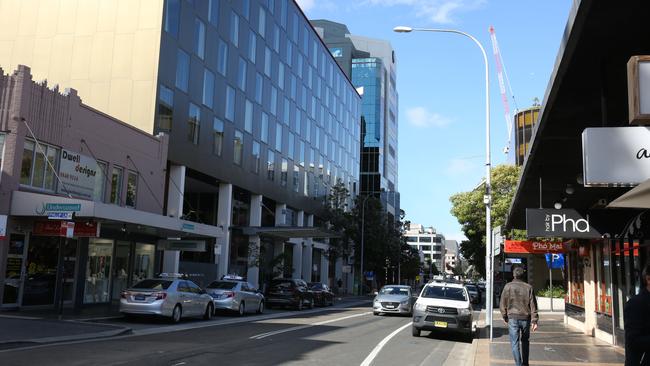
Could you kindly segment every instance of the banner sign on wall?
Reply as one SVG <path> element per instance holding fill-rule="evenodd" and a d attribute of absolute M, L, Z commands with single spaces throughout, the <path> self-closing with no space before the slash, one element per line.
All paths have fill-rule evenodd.
<path fill-rule="evenodd" d="M 74 237 L 99 237 L 100 229 L 100 223 L 93 221 L 84 222 L 62 221 L 36 221 L 33 228 L 32 235 L 37 236 L 43 236 Z"/>
<path fill-rule="evenodd" d="M 62 149 L 58 174 L 63 184 L 58 184 L 58 194 L 69 194 L 74 197 L 93 200 L 95 187 L 96 183 L 96 179 L 101 179 L 102 174 L 95 159 L 88 157 L 66 149 Z"/>
<path fill-rule="evenodd" d="M 602 238 L 601 234 L 594 228 L 590 224 L 588 216 L 584 217 L 576 211 L 572 209 L 526 209 L 526 224 L 527 234 L 528 238 L 541 237 L 582 238 Z"/>
<path fill-rule="evenodd" d="M 566 248 L 564 243 L 559 241 L 529 241 L 509 240 L 505 241 L 504 249 L 505 253 L 530 254 L 560 253 L 564 252 Z"/>

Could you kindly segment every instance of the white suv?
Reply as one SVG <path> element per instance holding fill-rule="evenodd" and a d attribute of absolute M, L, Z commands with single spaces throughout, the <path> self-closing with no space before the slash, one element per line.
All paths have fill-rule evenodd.
<path fill-rule="evenodd" d="M 412 335 L 419 338 L 421 330 L 437 331 L 437 330 L 461 332 L 470 340 L 473 338 L 473 311 L 469 295 L 466 289 L 462 284 L 439 282 L 429 282 L 422 290 L 414 306 L 413 315 Z"/>

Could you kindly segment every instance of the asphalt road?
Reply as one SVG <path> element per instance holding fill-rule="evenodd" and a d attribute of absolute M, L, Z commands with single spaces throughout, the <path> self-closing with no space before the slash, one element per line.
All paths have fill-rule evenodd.
<path fill-rule="evenodd" d="M 233 317 L 230 321 L 235 323 L 189 321 L 175 327 L 148 321 L 136 328 L 133 335 L 103 340 L 54 345 L 25 349 L 8 350 L 0 352 L 0 364 L 4 366 L 21 365 L 158 365 L 175 366 L 198 365 L 392 365 L 457 365 L 459 360 L 468 356 L 471 351 L 471 343 L 464 342 L 461 337 L 423 332 L 420 338 L 411 337 L 410 318 L 397 316 L 373 316 L 369 304 L 351 308 L 330 308 L 313 311 L 293 312 L 278 312 L 261 316 L 249 316 L 244 323 Z"/>

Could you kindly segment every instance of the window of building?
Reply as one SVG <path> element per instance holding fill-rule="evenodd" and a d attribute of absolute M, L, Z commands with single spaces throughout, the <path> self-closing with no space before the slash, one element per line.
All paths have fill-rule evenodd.
<path fill-rule="evenodd" d="M 228 45 L 223 40 L 219 39 L 218 48 L 218 55 L 217 72 L 226 77 L 227 71 L 228 49 Z"/>
<path fill-rule="evenodd" d="M 213 133 L 214 137 L 213 146 L 213 153 L 218 156 L 221 156 L 223 148 L 224 132 L 224 122 L 216 117 L 213 120 Z"/>
<path fill-rule="evenodd" d="M 295 135 L 294 134 L 290 132 L 288 135 L 288 157 L 293 160 L 294 160 L 295 139 Z"/>
<path fill-rule="evenodd" d="M 188 140 L 194 144 L 198 144 L 200 123 L 200 114 L 201 112 L 200 107 L 190 102 L 189 108 L 188 119 Z"/>
<path fill-rule="evenodd" d="M 237 165 L 241 165 L 242 163 L 243 151 L 243 134 L 240 130 L 236 130 L 234 136 L 234 147 L 233 162 Z"/>
<path fill-rule="evenodd" d="M 284 86 L 285 82 L 284 77 L 285 79 L 285 70 L 284 63 L 280 62 L 278 64 L 278 78 L 277 83 L 278 87 L 282 90 L 284 90 Z"/>
<path fill-rule="evenodd" d="M 280 32 L 279 27 L 275 24 L 273 24 L 273 43 L 274 47 L 273 47 L 276 53 L 279 53 L 280 47 Z"/>
<path fill-rule="evenodd" d="M 293 44 L 289 41 L 287 41 L 286 44 L 286 57 L 285 61 L 289 67 L 289 69 L 292 64 L 293 60 L 292 61 L 293 51 L 292 53 L 293 48 Z"/>
<path fill-rule="evenodd" d="M 214 93 L 214 89 L 215 79 L 214 74 L 207 69 L 204 70 L 203 90 L 202 103 L 211 109 L 213 107 Z"/>
<path fill-rule="evenodd" d="M 247 68 L 247 62 L 244 58 L 240 57 L 239 58 L 238 72 L 237 79 L 237 84 L 240 90 L 245 91 L 246 82 Z"/>
<path fill-rule="evenodd" d="M 299 149 L 299 164 L 304 167 L 305 165 L 305 142 L 301 140 L 300 142 Z"/>
<path fill-rule="evenodd" d="M 188 90 L 189 75 L 190 61 L 189 55 L 181 49 L 178 49 L 177 54 L 176 77 L 175 86 L 186 93 Z"/>
<path fill-rule="evenodd" d="M 217 26 L 218 22 L 219 14 L 219 4 L 220 0 L 208 0 L 208 12 L 209 20 L 213 25 Z"/>
<path fill-rule="evenodd" d="M 250 16 L 250 0 L 241 0 L 242 2 L 242 13 L 245 19 L 249 20 Z"/>
<path fill-rule="evenodd" d="M 252 148 L 251 171 L 256 174 L 260 173 L 259 172 L 260 164 L 260 145 L 257 141 L 253 141 Z"/>
<path fill-rule="evenodd" d="M 271 50 L 267 47 L 265 47 L 264 69 L 264 72 L 270 79 L 271 75 L 271 56 L 272 58 Z"/>
<path fill-rule="evenodd" d="M 274 153 L 270 148 L 267 153 L 267 178 L 272 181 L 274 181 L 275 174 L 275 155 Z"/>
<path fill-rule="evenodd" d="M 110 203 L 119 205 L 121 201 L 122 188 L 123 176 L 123 168 L 116 166 L 114 166 L 112 170 L 111 179 Z"/>
<path fill-rule="evenodd" d="M 290 123 L 290 104 L 289 99 L 285 97 L 284 100 L 283 116 L 282 117 L 283 122 L 288 126 Z"/>
<path fill-rule="evenodd" d="M 419 237 L 419 242 L 425 242 L 430 243 L 432 242 L 432 238 L 428 236 L 423 236 Z"/>
<path fill-rule="evenodd" d="M 283 29 L 286 29 L 287 25 L 287 1 L 284 1 L 284 0 L 280 2 L 281 4 L 281 15 L 280 19 L 281 21 L 281 25 Z"/>
<path fill-rule="evenodd" d="M 429 245 L 424 245 L 420 246 L 420 249 L 423 251 L 429 251 L 431 250 L 431 246 Z"/>
<path fill-rule="evenodd" d="M 285 187 L 287 186 L 288 172 L 288 162 L 287 160 L 283 158 L 281 164 L 281 177 L 280 182 L 281 186 Z"/>
<path fill-rule="evenodd" d="M 257 62 L 256 61 L 257 36 L 254 31 L 250 31 L 249 36 L 248 59 L 253 63 Z"/>
<path fill-rule="evenodd" d="M 276 123 L 276 132 L 275 149 L 279 152 L 281 153 L 282 151 L 282 136 L 283 138 L 282 126 L 278 123 Z"/>
<path fill-rule="evenodd" d="M 406 241 L 409 242 L 418 242 L 417 237 L 413 236 L 406 236 Z"/>
<path fill-rule="evenodd" d="M 173 103 L 174 95 L 174 91 L 161 84 L 160 87 L 160 91 L 158 109 L 158 125 L 159 129 L 167 131 L 171 131 L 172 126 L 173 114 Z"/>
<path fill-rule="evenodd" d="M 105 197 L 106 181 L 106 175 L 108 171 L 108 167 L 107 163 L 101 161 L 97 161 L 98 166 L 98 170 L 95 179 L 95 183 L 93 195 L 93 200 L 97 202 L 104 202 Z"/>
<path fill-rule="evenodd" d="M 60 153 L 60 149 L 50 145 L 41 142 L 37 145 L 34 141 L 26 139 L 24 144 L 24 148 L 21 167 L 21 184 L 41 189 L 52 191 L 55 189 L 55 184 L 54 173 L 51 166 L 56 168 L 58 157 Z"/>
<path fill-rule="evenodd" d="M 255 100 L 258 104 L 262 104 L 263 83 L 263 77 L 261 74 L 257 73 L 256 72 L 255 92 Z"/>
<path fill-rule="evenodd" d="M 230 21 L 231 19 L 230 28 L 230 40 L 233 45 L 238 46 L 239 36 L 239 16 L 233 11 L 231 11 Z"/>
<path fill-rule="evenodd" d="M 205 51 L 205 25 L 202 21 L 195 17 L 194 37 L 195 43 L 195 48 L 194 50 L 196 54 L 200 59 L 204 59 Z"/>
<path fill-rule="evenodd" d="M 300 190 L 300 172 L 299 167 L 298 165 L 294 165 L 293 174 L 293 191 L 295 192 L 299 192 Z"/>
<path fill-rule="evenodd" d="M 268 115 L 264 112 L 262 112 L 261 117 L 261 141 L 268 144 L 268 128 L 269 120 Z"/>
<path fill-rule="evenodd" d="M 128 171 L 127 178 L 127 187 L 125 205 L 128 207 L 136 208 L 137 187 L 138 179 L 138 174 L 132 171 Z"/>
<path fill-rule="evenodd" d="M 235 90 L 231 87 L 228 85 L 226 85 L 226 89 L 225 112 L 225 118 L 230 121 L 234 123 L 235 115 Z"/>
<path fill-rule="evenodd" d="M 259 16 L 258 21 L 259 19 L 258 26 L 258 31 L 262 38 L 266 37 L 265 31 L 266 33 L 266 14 L 265 10 L 261 7 L 260 6 L 259 12 Z"/>
<path fill-rule="evenodd" d="M 296 108 L 295 111 L 295 130 L 299 135 L 301 132 L 301 113 L 300 109 Z"/>
<path fill-rule="evenodd" d="M 270 109 L 272 115 L 277 116 L 277 89 L 271 85 Z"/>
<path fill-rule="evenodd" d="M 245 100 L 245 111 L 244 130 L 247 132 L 252 134 L 253 124 L 253 105 L 249 100 Z"/>
<path fill-rule="evenodd" d="M 180 18 L 180 0 L 169 0 L 165 2 L 165 31 L 171 35 L 176 38 L 178 37 Z"/>

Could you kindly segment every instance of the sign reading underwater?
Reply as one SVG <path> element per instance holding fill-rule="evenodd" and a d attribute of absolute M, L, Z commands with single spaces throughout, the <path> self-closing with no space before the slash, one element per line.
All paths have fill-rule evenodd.
<path fill-rule="evenodd" d="M 94 192 L 97 179 L 101 179 L 101 172 L 95 159 L 62 148 L 59 169 L 59 176 L 63 184 L 59 184 L 57 192 L 61 194 L 69 194 L 74 197 L 92 200 L 94 196 Z"/>
<path fill-rule="evenodd" d="M 541 237 L 582 238 L 601 238 L 601 234 L 594 228 L 590 225 L 588 216 L 585 218 L 576 211 L 572 209 L 529 209 L 526 209 L 526 224 L 527 234 L 528 238 Z"/>

